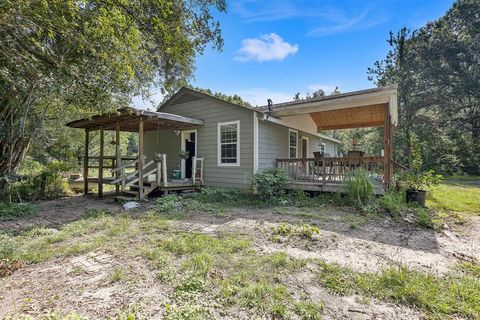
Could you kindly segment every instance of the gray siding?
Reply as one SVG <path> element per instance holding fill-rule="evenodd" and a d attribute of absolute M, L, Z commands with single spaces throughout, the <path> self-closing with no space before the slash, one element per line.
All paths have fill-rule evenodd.
<path fill-rule="evenodd" d="M 167 175 L 171 178 L 173 174 L 173 170 L 180 169 L 180 158 L 178 155 L 181 149 L 181 137 L 175 133 L 171 130 L 162 130 L 158 131 L 151 131 L 145 132 L 144 137 L 144 153 L 147 157 L 147 161 L 152 160 L 154 153 L 165 153 L 167 156 Z"/>
<path fill-rule="evenodd" d="M 260 170 L 269 168 L 275 166 L 275 159 L 285 159 L 289 157 L 289 144 L 288 140 L 289 134 L 289 128 L 279 124 L 268 121 L 259 120 L 259 128 L 258 133 L 259 145 L 258 166 Z M 309 137 L 309 152 L 308 157 L 313 157 L 313 151 L 320 151 L 319 143 L 323 142 L 326 144 L 325 148 L 325 152 L 333 156 L 334 142 L 326 140 L 314 135 L 300 131 L 298 131 L 298 155 L 300 158 L 301 152 L 301 141 L 302 137 Z"/>
<path fill-rule="evenodd" d="M 203 120 L 205 125 L 198 127 L 197 148 L 197 157 L 205 157 L 204 176 L 205 184 L 209 186 L 243 188 L 251 188 L 251 179 L 253 172 L 253 111 L 245 108 L 239 107 L 213 99 L 204 98 L 200 100 L 162 107 L 160 111 Z M 240 120 L 240 166 L 232 167 L 226 167 L 218 166 L 217 156 L 218 150 L 217 144 L 218 136 L 217 128 L 219 122 L 226 122 Z M 157 144 L 157 132 L 150 132 L 145 137 L 145 146 L 146 154 L 150 157 L 156 152 L 167 153 L 167 167 L 170 177 L 173 169 L 179 169 L 180 161 L 178 154 L 180 150 L 180 135 L 175 135 L 172 130 L 158 132 L 158 140 L 163 142 Z"/>

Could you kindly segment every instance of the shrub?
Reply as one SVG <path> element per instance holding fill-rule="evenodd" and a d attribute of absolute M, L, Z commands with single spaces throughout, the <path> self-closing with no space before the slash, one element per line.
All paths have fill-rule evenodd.
<path fill-rule="evenodd" d="M 261 199 L 266 200 L 274 198 L 279 198 L 284 193 L 283 188 L 284 184 L 288 181 L 288 177 L 285 172 L 285 171 L 279 168 L 272 168 L 261 171 L 255 174 L 252 179 L 253 185 L 256 190 L 261 198 Z"/>
<path fill-rule="evenodd" d="M 433 222 L 431 213 L 426 209 L 424 208 L 418 208 L 415 212 L 415 223 L 425 228 L 433 228 Z"/>
<path fill-rule="evenodd" d="M 30 204 L 24 203 L 12 203 L 8 204 L 6 203 L 0 202 L 0 220 L 8 220 L 20 217 L 31 216 L 35 215 L 37 211 L 36 207 Z"/>
<path fill-rule="evenodd" d="M 355 169 L 348 177 L 347 183 L 346 185 L 348 194 L 351 199 L 358 207 L 362 207 L 364 203 L 371 198 L 374 194 L 374 183 L 373 179 L 369 176 L 368 172 L 363 169 Z"/>
<path fill-rule="evenodd" d="M 45 165 L 31 159 L 27 159 L 18 172 L 21 173 L 12 181 L 11 190 L 12 195 L 17 195 L 23 199 L 49 199 L 61 197 L 67 195 L 69 192 L 68 184 L 65 178 L 65 174 L 72 168 L 66 163 L 58 161 L 53 161 Z"/>

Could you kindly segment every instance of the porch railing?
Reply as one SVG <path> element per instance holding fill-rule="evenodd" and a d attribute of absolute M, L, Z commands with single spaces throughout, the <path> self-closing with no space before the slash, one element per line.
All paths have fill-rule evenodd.
<path fill-rule="evenodd" d="M 325 185 L 327 183 L 342 183 L 346 181 L 348 175 L 355 169 L 362 168 L 369 172 L 379 182 L 383 182 L 384 157 L 322 157 L 320 158 L 309 158 L 279 159 L 276 160 L 276 166 L 284 170 L 291 179 L 295 181 L 312 182 Z"/>

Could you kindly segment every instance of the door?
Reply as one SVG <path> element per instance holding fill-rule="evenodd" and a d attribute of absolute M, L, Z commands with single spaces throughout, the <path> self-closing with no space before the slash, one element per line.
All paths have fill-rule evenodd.
<path fill-rule="evenodd" d="M 181 163 L 182 179 L 191 179 L 192 177 L 193 157 L 196 156 L 197 148 L 196 144 L 197 144 L 197 130 L 190 130 L 188 131 L 182 131 L 182 139 L 181 150 L 187 152 L 189 156 L 185 159 L 182 159 Z"/>
<path fill-rule="evenodd" d="M 307 137 L 302 137 L 301 152 L 301 158 L 308 158 L 308 152 L 309 154 L 308 146 L 309 142 Z"/>

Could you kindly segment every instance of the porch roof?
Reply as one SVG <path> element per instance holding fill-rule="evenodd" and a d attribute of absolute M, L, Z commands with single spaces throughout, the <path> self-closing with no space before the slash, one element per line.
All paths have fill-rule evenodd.
<path fill-rule="evenodd" d="M 143 118 L 144 126 L 145 131 L 157 130 L 160 128 L 185 129 L 203 125 L 204 124 L 203 120 L 196 119 L 163 112 L 156 112 L 145 110 L 140 110 L 132 108 L 124 108 L 112 113 L 99 115 L 70 122 L 66 125 L 72 128 L 83 128 L 93 130 L 97 130 L 101 128 L 105 130 L 115 130 L 116 126 L 118 122 L 120 131 L 137 132 L 139 127 L 139 122 L 140 118 Z"/>
<path fill-rule="evenodd" d="M 318 98 L 275 104 L 273 109 L 271 115 L 275 117 L 279 117 L 303 114 L 309 114 L 317 125 L 317 130 L 327 130 L 351 128 L 370 127 L 384 126 L 387 111 L 392 125 L 396 126 L 398 121 L 397 100 L 397 90 L 396 86 L 389 86 L 345 93 Z M 260 107 L 264 112 L 268 110 L 267 106 Z"/>

